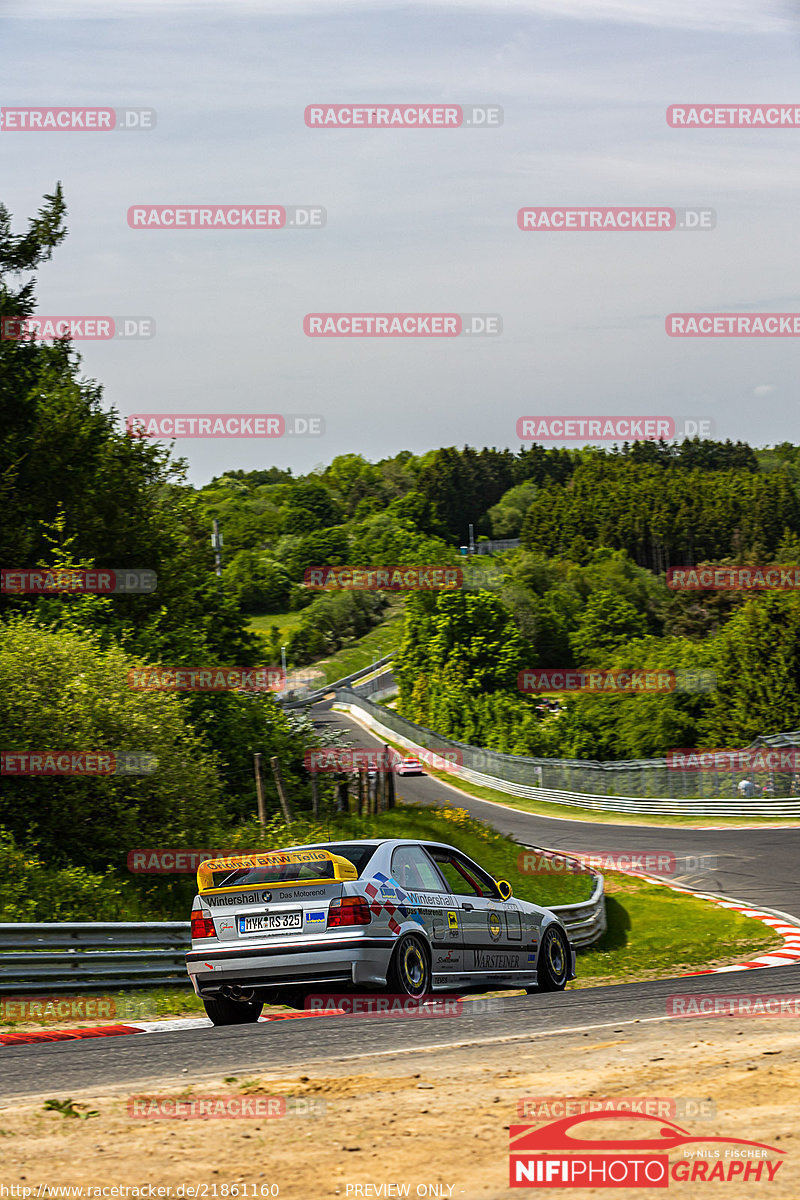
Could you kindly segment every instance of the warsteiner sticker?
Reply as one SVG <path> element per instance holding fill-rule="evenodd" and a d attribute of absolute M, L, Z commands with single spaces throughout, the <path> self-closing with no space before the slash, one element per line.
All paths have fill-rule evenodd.
<path fill-rule="evenodd" d="M 519 955 L 514 953 L 486 952 L 479 950 L 474 950 L 475 969 L 492 970 L 498 971 L 519 969 Z"/>

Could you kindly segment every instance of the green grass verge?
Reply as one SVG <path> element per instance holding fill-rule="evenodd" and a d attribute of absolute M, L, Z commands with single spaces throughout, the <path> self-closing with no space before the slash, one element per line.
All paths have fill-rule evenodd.
<path fill-rule="evenodd" d="M 397 649 L 402 638 L 403 628 L 403 617 L 401 611 L 396 611 L 367 634 L 327 658 L 316 661 L 313 665 L 324 672 L 325 683 L 330 683 L 354 673 Z"/>
<path fill-rule="evenodd" d="M 249 629 L 268 636 L 272 626 L 277 626 L 280 630 L 283 642 L 287 639 L 289 634 L 297 628 L 302 614 L 300 610 L 295 612 L 289 612 L 251 616 L 248 623 Z"/>
<path fill-rule="evenodd" d="M 750 956 L 780 944 L 783 939 L 762 923 L 722 907 L 646 881 L 615 872 L 604 872 L 608 930 L 599 943 L 578 954 L 578 978 L 567 987 L 582 988 L 670 977 L 709 967 L 744 961 Z"/>

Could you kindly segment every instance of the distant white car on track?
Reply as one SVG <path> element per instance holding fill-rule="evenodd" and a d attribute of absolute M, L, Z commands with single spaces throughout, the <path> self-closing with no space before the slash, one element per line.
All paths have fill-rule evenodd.
<path fill-rule="evenodd" d="M 412 757 L 407 757 L 400 760 L 395 767 L 395 772 L 398 776 L 417 775 L 424 775 L 425 771 L 419 759 Z"/>
<path fill-rule="evenodd" d="M 205 861 L 198 870 L 198 891 L 191 916 L 192 949 L 186 955 L 189 979 L 215 1025 L 243 1024 L 257 1020 L 265 1001 L 301 1007 L 309 993 L 355 989 L 381 990 L 419 999 L 430 992 L 522 988 L 531 991 L 561 991 L 575 975 L 575 954 L 563 925 L 551 910 L 513 898 L 510 883 L 496 880 L 462 852 L 447 844 L 396 839 L 379 839 L 296 847 L 280 851 Z"/>

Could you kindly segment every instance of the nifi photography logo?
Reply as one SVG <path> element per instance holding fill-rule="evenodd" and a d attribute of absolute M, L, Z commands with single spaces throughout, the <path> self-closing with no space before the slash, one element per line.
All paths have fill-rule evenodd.
<path fill-rule="evenodd" d="M 531 1125 L 510 1125 L 510 1186 L 515 1188 L 596 1187 L 668 1188 L 671 1181 L 708 1183 L 737 1181 L 756 1184 L 772 1182 L 783 1164 L 784 1151 L 763 1143 L 738 1138 L 703 1135 L 696 1136 L 665 1118 L 618 1109 L 567 1116 L 539 1127 Z M 622 1121 L 630 1132 L 627 1136 L 614 1136 Z M 598 1135 L 605 1125 L 609 1135 Z"/>

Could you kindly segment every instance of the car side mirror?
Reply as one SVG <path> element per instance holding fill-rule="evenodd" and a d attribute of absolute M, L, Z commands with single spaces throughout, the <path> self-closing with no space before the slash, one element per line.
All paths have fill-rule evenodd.
<path fill-rule="evenodd" d="M 505 880 L 497 880 L 497 887 L 502 899 L 505 901 L 509 899 L 513 896 L 513 890 L 511 884 Z"/>

